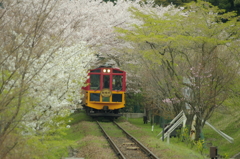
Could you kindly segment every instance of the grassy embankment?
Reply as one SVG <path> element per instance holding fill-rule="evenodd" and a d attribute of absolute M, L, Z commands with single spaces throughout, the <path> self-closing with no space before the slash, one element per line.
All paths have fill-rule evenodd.
<path fill-rule="evenodd" d="M 103 158 L 103 159 L 108 158 L 110 159 L 115 158 L 114 154 L 110 148 L 109 148 L 108 144 L 102 136 L 97 126 L 92 120 L 92 119 L 86 116 L 84 112 L 79 112 L 81 113 L 71 115 L 73 119 L 71 129 L 68 130 L 65 140 L 69 141 L 70 140 L 75 141 L 75 145 L 72 145 L 73 149 L 76 150 L 75 157 L 82 157 L 86 159 Z M 180 142 L 168 144 L 166 142 L 162 142 L 157 136 L 162 129 L 156 125 L 152 132 L 152 126 L 149 124 L 143 124 L 142 118 L 136 119 L 128 119 L 128 122 L 124 117 L 120 117 L 117 121 L 121 126 L 125 128 L 133 135 L 144 144 L 148 146 L 150 150 L 163 159 L 176 158 L 180 159 L 193 158 L 204 158 L 195 149 L 191 149 Z M 70 152 L 70 156 L 73 155 L 71 151 Z M 133 125 L 129 124 L 132 123 Z"/>
<path fill-rule="evenodd" d="M 203 146 L 203 150 L 199 145 L 190 144 L 192 143 L 187 144 L 179 140 L 179 138 L 171 138 L 170 141 L 170 145 L 175 146 L 181 147 L 186 149 L 185 152 L 188 149 L 202 153 L 204 157 L 207 157 L 210 153 L 210 147 L 215 145 L 218 149 L 218 154 L 225 158 L 230 158 L 234 156 L 236 154 L 240 152 L 240 117 L 240 113 L 239 109 L 234 108 L 236 109 L 231 108 L 231 109 L 222 108 L 220 109 L 215 111 L 215 112 L 212 117 L 208 122 L 214 126 L 214 127 L 223 132 L 234 139 L 234 142 L 232 143 L 229 142 L 207 125 L 206 124 L 203 130 L 203 131 L 205 139 Z M 131 119 L 128 121 L 135 125 L 142 128 L 145 132 L 150 132 L 152 126 L 148 125 L 143 125 L 142 123 L 142 119 Z M 158 132 L 162 131 L 159 127 L 152 132 L 153 136 L 156 136 Z M 161 143 L 160 141 L 158 144 Z"/>
<path fill-rule="evenodd" d="M 203 131 L 205 139 L 202 151 L 200 146 L 198 145 L 187 144 L 182 142 L 177 138 L 171 138 L 170 141 L 170 145 L 176 146 L 181 146 L 187 149 L 191 149 L 195 151 L 202 152 L 203 156 L 207 157 L 210 153 L 210 147 L 215 145 L 218 149 L 218 154 L 225 158 L 230 158 L 234 156 L 236 154 L 240 152 L 240 117 L 240 113 L 239 108 L 231 108 L 225 109 L 227 108 L 222 108 L 217 110 L 216 110 L 212 117 L 208 122 L 214 126 L 214 127 L 223 132 L 234 139 L 234 142 L 232 143 L 229 142 L 207 125 L 206 124 L 203 130 Z M 143 125 L 141 119 L 130 119 L 129 121 L 133 124 L 138 126 L 142 128 L 146 131 L 150 131 L 151 127 L 150 125 Z M 158 135 L 156 133 L 160 131 L 160 129 L 153 131 L 152 133 L 156 135 Z"/>
<path fill-rule="evenodd" d="M 234 138 L 234 143 L 230 143 L 206 125 L 204 129 L 205 144 L 201 156 L 199 145 L 187 144 L 183 142 L 178 138 L 170 138 L 170 144 L 167 144 L 166 141 L 162 142 L 159 135 L 157 138 L 157 136 L 161 131 L 160 127 L 155 125 L 152 132 L 152 127 L 149 123 L 144 125 L 142 118 L 132 119 L 127 120 L 123 117 L 119 118 L 117 121 L 120 125 L 126 129 L 139 140 L 158 156 L 163 159 L 176 158 L 180 159 L 193 158 L 208 158 L 205 156 L 209 155 L 209 146 L 217 146 L 219 154 L 228 158 L 239 152 L 240 135 L 240 131 L 239 129 L 240 125 L 238 113 L 237 111 L 216 111 L 212 118 L 208 122 L 228 135 Z M 68 147 L 69 156 L 82 157 L 86 159 L 90 159 L 99 158 L 108 159 L 116 158 L 113 153 L 104 137 L 103 137 L 97 126 L 90 117 L 86 116 L 86 115 L 83 111 L 71 115 L 72 120 L 71 124 L 71 128 L 67 130 L 66 135 L 63 141 L 68 142 L 72 144 Z M 61 153 L 66 155 L 66 149 L 62 149 L 58 151 L 65 151 L 65 153 Z"/>
<path fill-rule="evenodd" d="M 221 108 L 214 113 L 212 117 L 208 122 L 214 126 L 215 127 L 234 139 L 233 143 L 228 142 L 228 141 L 218 134 L 212 129 L 208 126 L 206 125 L 204 129 L 204 134 L 206 141 L 206 145 L 209 146 L 217 146 L 219 154 L 228 156 L 227 157 L 227 158 L 232 157 L 236 154 L 240 152 L 240 114 L 240 109 L 238 108 L 229 108 L 227 109 Z"/>

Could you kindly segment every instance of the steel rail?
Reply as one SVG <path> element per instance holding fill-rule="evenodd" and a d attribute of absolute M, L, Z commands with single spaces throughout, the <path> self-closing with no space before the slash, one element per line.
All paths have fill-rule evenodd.
<path fill-rule="evenodd" d="M 155 155 L 146 147 L 135 138 L 127 132 L 114 121 L 112 122 L 117 125 L 128 137 L 130 139 L 137 145 L 141 148 L 142 152 L 143 150 L 145 154 L 146 153 L 149 158 L 156 159 L 160 159 Z"/>
<path fill-rule="evenodd" d="M 112 140 L 102 127 L 98 121 L 96 121 L 98 125 L 106 137 L 106 138 L 112 147 L 118 157 L 122 159 L 126 159 L 126 158 L 120 150 Z"/>

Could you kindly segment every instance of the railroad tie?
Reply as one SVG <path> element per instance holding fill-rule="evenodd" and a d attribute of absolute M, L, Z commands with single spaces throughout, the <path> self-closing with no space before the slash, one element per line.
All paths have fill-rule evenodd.
<path fill-rule="evenodd" d="M 129 150 L 138 150 L 140 148 L 138 147 L 125 147 Z M 134 143 L 123 143 L 123 145 L 131 145 L 131 146 L 136 144 Z"/>
<path fill-rule="evenodd" d="M 134 145 L 136 143 L 123 143 L 123 145 Z"/>
<path fill-rule="evenodd" d="M 138 147 L 127 147 L 128 150 L 138 150 L 140 148 Z"/>

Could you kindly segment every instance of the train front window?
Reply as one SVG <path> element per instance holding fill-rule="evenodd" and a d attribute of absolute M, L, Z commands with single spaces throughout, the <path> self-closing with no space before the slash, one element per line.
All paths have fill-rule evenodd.
<path fill-rule="evenodd" d="M 109 88 L 110 84 L 110 76 L 109 75 L 105 75 L 104 74 L 103 79 L 104 88 Z"/>
<path fill-rule="evenodd" d="M 90 77 L 90 89 L 93 90 L 99 90 L 100 88 L 100 75 L 95 74 L 91 74 Z"/>
<path fill-rule="evenodd" d="M 112 86 L 113 90 L 122 90 L 122 75 L 113 75 L 112 82 Z"/>
<path fill-rule="evenodd" d="M 113 94 L 112 97 L 112 102 L 122 102 L 122 94 Z"/>
<path fill-rule="evenodd" d="M 90 93 L 90 101 L 98 101 L 99 103 L 100 99 L 100 93 Z"/>

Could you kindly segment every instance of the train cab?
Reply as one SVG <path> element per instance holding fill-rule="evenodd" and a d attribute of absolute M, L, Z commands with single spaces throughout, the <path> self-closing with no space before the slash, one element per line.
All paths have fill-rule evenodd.
<path fill-rule="evenodd" d="M 114 117 L 118 117 L 122 115 L 119 112 L 119 110 L 125 107 L 125 102 L 126 80 L 126 72 L 119 69 L 120 68 L 115 68 L 103 66 L 90 70 L 89 74 L 89 78 L 87 81 L 87 86 L 82 88 L 84 92 L 85 96 L 83 100 L 83 105 L 85 108 L 88 115 L 93 116 L 101 116 L 105 117 L 107 116 Z"/>

